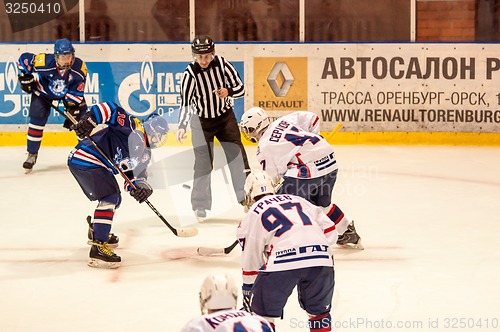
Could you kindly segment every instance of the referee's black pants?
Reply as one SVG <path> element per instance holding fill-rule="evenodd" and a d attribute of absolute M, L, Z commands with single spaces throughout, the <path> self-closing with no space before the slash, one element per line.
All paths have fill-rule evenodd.
<path fill-rule="evenodd" d="M 211 179 L 211 173 L 213 169 L 214 153 L 214 138 L 217 138 L 223 148 L 231 175 L 232 184 L 236 195 L 237 201 L 241 202 L 245 196 L 244 186 L 245 180 L 250 168 L 245 150 L 241 141 L 241 136 L 234 112 L 229 111 L 221 116 L 213 119 L 206 119 L 193 116 L 191 121 L 192 137 L 192 142 L 195 156 L 193 188 L 191 194 L 191 202 L 193 211 L 198 210 L 210 210 L 212 206 Z"/>

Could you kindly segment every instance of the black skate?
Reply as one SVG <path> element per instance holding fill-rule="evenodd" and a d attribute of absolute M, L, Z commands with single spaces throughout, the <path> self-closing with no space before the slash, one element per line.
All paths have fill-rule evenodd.
<path fill-rule="evenodd" d="M 94 230 L 93 229 L 92 218 L 91 216 L 87 216 L 88 230 L 88 239 L 87 244 L 91 245 L 93 241 Z M 119 237 L 117 236 L 113 233 L 109 233 L 108 241 L 107 243 L 110 248 L 117 248 L 119 244 Z"/>
<path fill-rule="evenodd" d="M 121 257 L 115 254 L 113 250 L 109 247 L 107 243 L 95 240 L 90 244 L 92 245 L 89 254 L 89 258 L 88 266 L 96 268 L 103 268 L 114 269 L 120 267 Z"/>
<path fill-rule="evenodd" d="M 364 248 L 361 243 L 361 239 L 356 230 L 354 225 L 354 221 L 351 221 L 351 222 L 348 226 L 346 231 L 341 235 L 339 236 L 336 244 L 340 246 L 349 247 L 351 248 L 363 250 Z"/>
<path fill-rule="evenodd" d="M 25 169 L 25 174 L 26 174 L 30 173 L 37 160 L 37 153 L 31 154 L 33 153 L 28 153 L 28 156 L 26 160 L 23 164 L 23 168 Z"/>

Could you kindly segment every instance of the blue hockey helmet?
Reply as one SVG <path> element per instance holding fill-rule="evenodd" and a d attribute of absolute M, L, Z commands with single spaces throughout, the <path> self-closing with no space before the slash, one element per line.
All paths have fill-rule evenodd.
<path fill-rule="evenodd" d="M 71 42 L 66 38 L 62 39 L 57 39 L 54 45 L 54 54 L 58 55 L 63 54 L 74 54 L 75 50 Z"/>
<path fill-rule="evenodd" d="M 65 39 L 60 39 L 55 42 L 54 47 L 54 53 L 57 66 L 59 69 L 64 70 L 71 68 L 75 60 L 75 55 L 74 57 L 75 50 L 72 44 L 68 39 L 64 38 Z"/>
<path fill-rule="evenodd" d="M 168 123 L 165 118 L 155 113 L 153 113 L 146 118 L 143 124 L 145 132 L 147 136 L 149 144 L 152 148 L 156 148 L 161 146 L 165 144 L 167 140 L 169 128 Z"/>

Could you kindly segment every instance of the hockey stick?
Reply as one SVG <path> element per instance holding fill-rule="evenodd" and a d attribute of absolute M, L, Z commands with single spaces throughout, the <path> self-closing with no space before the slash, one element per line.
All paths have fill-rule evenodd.
<path fill-rule="evenodd" d="M 235 242 L 229 246 L 225 248 L 218 248 L 204 247 L 200 247 L 197 249 L 197 253 L 202 256 L 215 256 L 226 255 L 228 254 L 238 245 L 239 241 L 235 239 Z"/>
<path fill-rule="evenodd" d="M 172 226 L 160 213 L 152 204 L 147 198 L 145 201 L 150 208 L 151 208 L 167 227 L 171 230 L 174 235 L 181 237 L 190 237 L 194 236 L 198 234 L 198 229 L 194 227 L 191 227 L 183 229 L 177 229 Z M 107 156 L 92 138 L 88 135 L 85 137 L 90 141 L 105 160 L 112 166 L 114 170 L 118 172 L 129 186 L 133 189 L 137 189 L 133 183 L 123 171 L 113 163 L 111 159 Z M 70 113 L 62 111 L 41 95 L 38 90 L 33 91 L 37 96 L 41 98 L 55 110 L 61 114 L 69 120 L 74 124 L 77 124 L 78 122 Z"/>
<path fill-rule="evenodd" d="M 331 139 L 343 126 L 342 122 L 339 122 L 337 125 L 331 132 L 326 135 L 325 139 L 329 144 Z"/>

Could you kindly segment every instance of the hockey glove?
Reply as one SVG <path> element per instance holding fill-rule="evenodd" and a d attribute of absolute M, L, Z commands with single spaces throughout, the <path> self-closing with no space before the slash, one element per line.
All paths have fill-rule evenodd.
<path fill-rule="evenodd" d="M 243 302 L 243 307 L 240 309 L 248 312 L 252 312 L 251 309 L 251 290 L 253 286 L 253 284 L 243 284 L 242 288 Z"/>
<path fill-rule="evenodd" d="M 74 105 L 70 106 L 67 106 L 65 110 L 65 113 L 73 118 L 78 121 L 81 117 L 80 116 L 80 109 L 78 106 Z M 69 129 L 70 131 L 73 124 L 73 123 L 71 120 L 67 119 L 66 118 L 63 124 L 63 127 Z"/>
<path fill-rule="evenodd" d="M 244 212 L 246 213 L 248 212 L 250 208 L 255 202 L 250 196 L 246 195 L 244 199 L 238 203 L 244 207 Z"/>
<path fill-rule="evenodd" d="M 79 122 L 71 126 L 70 129 L 74 130 L 77 136 L 82 139 L 89 135 L 92 131 L 97 125 L 97 121 L 96 120 L 93 116 L 91 112 L 86 112 L 81 118 Z"/>
<path fill-rule="evenodd" d="M 148 197 L 153 193 L 153 189 L 146 181 L 142 180 L 135 180 L 134 184 L 136 188 L 130 191 L 130 195 L 136 199 L 139 203 L 142 203 L 147 200 Z"/>
<path fill-rule="evenodd" d="M 35 83 L 34 76 L 31 74 L 26 74 L 22 75 L 19 75 L 18 78 L 21 88 L 24 92 L 28 93 L 32 93 Z"/>

